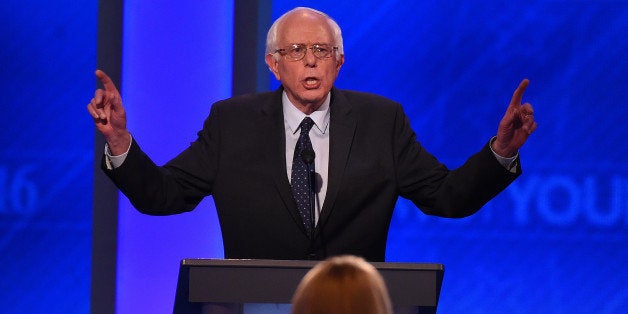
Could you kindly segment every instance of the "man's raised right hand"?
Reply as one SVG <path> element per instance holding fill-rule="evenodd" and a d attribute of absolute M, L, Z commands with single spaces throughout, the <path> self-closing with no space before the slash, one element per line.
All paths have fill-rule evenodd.
<path fill-rule="evenodd" d="M 111 154 L 115 156 L 125 153 L 130 145 L 131 141 L 131 137 L 129 132 L 126 127 L 126 116 L 122 101 L 120 94 L 115 85 L 107 74 L 100 70 L 96 70 L 95 74 L 102 84 L 105 89 L 97 89 L 87 108 L 94 121 L 95 125 L 98 130 L 104 137 L 108 144 Z"/>

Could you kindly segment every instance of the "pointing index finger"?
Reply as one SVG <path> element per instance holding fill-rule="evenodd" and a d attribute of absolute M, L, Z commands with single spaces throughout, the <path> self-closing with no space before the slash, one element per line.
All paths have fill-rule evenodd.
<path fill-rule="evenodd" d="M 115 85 L 111 79 L 106 73 L 101 70 L 96 70 L 95 73 L 96 76 L 100 81 L 103 85 L 105 91 L 113 92 L 118 93 L 118 91 Z"/>
<path fill-rule="evenodd" d="M 514 92 L 511 101 L 511 105 L 516 104 L 516 105 L 520 105 L 522 101 L 523 94 L 529 84 L 529 80 L 527 79 L 523 79 L 517 88 Z"/>

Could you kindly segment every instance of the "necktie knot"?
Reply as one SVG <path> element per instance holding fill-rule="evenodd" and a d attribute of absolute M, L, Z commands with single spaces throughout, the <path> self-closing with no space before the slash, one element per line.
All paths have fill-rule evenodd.
<path fill-rule="evenodd" d="M 301 134 L 308 134 L 314 124 L 314 121 L 309 117 L 305 117 L 300 124 L 301 132 Z"/>

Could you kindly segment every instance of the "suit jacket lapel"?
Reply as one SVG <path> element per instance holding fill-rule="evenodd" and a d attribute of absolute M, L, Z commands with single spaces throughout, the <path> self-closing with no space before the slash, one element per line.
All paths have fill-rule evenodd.
<path fill-rule="evenodd" d="M 303 232 L 306 233 L 305 228 L 296 208 L 296 204 L 293 198 L 289 181 L 287 176 L 285 151 L 285 130 L 282 103 L 282 98 L 283 88 L 279 87 L 272 95 L 264 100 L 260 107 L 261 111 L 261 121 L 264 142 L 266 143 L 265 148 L 264 155 L 270 166 L 276 188 L 284 204 L 286 209 Z"/>
<path fill-rule="evenodd" d="M 356 117 L 352 113 L 352 107 L 350 103 L 338 89 L 332 88 L 332 98 L 330 106 L 330 145 L 327 194 L 322 208 L 316 233 L 324 226 L 334 207 L 334 204 L 339 192 L 351 147 L 354 138 L 356 126 Z"/>

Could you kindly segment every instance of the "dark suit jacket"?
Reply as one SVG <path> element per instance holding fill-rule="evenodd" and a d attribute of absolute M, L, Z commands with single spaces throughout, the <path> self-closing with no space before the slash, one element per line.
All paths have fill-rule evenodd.
<path fill-rule="evenodd" d="M 410 199 L 426 214 L 448 217 L 462 217 L 472 214 L 512 182 L 520 174 L 520 167 L 514 175 L 501 166 L 486 145 L 460 168 L 450 171 L 419 144 L 400 105 L 388 99 L 371 94 L 333 89 L 330 110 L 330 158 L 327 194 L 313 240 L 308 238 L 292 197 L 286 171 L 284 123 L 280 89 L 274 92 L 240 96 L 215 103 L 196 141 L 163 167 L 157 167 L 141 150 L 135 140 L 122 167 L 105 171 L 139 211 L 154 215 L 168 215 L 192 210 L 207 195 L 213 195 L 221 226 L 226 258 L 303 259 L 320 259 L 337 254 L 354 254 L 372 261 L 384 261 L 387 236 L 393 209 L 399 196 Z"/>

